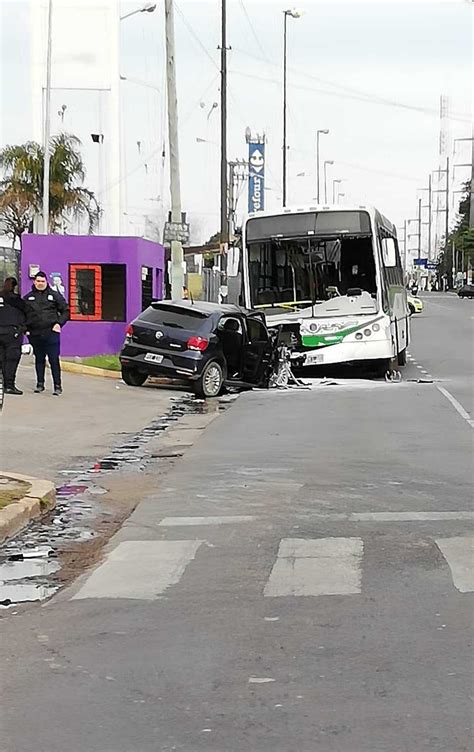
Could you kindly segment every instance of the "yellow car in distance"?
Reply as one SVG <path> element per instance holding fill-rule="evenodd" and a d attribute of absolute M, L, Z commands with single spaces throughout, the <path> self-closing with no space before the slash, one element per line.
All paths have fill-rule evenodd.
<path fill-rule="evenodd" d="M 423 301 L 419 298 L 414 296 L 407 292 L 407 302 L 410 314 L 411 315 L 415 313 L 421 313 L 423 310 Z"/>

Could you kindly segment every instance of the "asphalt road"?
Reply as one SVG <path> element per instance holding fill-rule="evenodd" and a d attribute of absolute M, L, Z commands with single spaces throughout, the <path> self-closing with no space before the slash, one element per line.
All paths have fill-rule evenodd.
<path fill-rule="evenodd" d="M 473 631 L 472 427 L 467 411 L 472 403 L 472 361 L 466 338 L 472 330 L 473 305 L 441 294 L 426 298 L 426 312 L 413 321 L 412 357 L 402 385 L 353 381 L 306 391 L 256 392 L 243 396 L 210 427 L 167 477 L 167 486 L 143 501 L 104 553 L 103 563 L 44 606 L 5 612 L 1 626 L 1 748 L 3 752 L 205 752 L 467 752 L 472 749 Z M 409 381 L 431 376 L 435 383 Z"/>

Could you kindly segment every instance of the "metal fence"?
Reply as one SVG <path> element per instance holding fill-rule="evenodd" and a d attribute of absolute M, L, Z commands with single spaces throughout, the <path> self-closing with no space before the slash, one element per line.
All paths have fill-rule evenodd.
<path fill-rule="evenodd" d="M 203 268 L 202 272 L 203 280 L 203 300 L 210 302 L 219 303 L 219 294 L 221 282 L 221 272 L 217 270 L 211 269 Z"/>

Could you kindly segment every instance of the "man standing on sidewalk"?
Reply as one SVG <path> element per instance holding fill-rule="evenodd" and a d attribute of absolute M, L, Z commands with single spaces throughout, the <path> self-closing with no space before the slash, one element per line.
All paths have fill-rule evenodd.
<path fill-rule="evenodd" d="M 53 393 L 56 397 L 62 394 L 61 374 L 59 357 L 60 353 L 60 336 L 61 328 L 67 321 L 69 317 L 69 310 L 67 302 L 60 294 L 49 286 L 46 274 L 40 271 L 35 275 L 31 292 L 23 298 L 26 302 L 27 324 L 28 336 L 34 352 L 37 381 L 35 392 L 40 394 L 45 388 L 45 369 L 46 357 L 48 358 L 53 378 L 54 389 Z"/>
<path fill-rule="evenodd" d="M 8 277 L 5 281 L 3 287 L 0 291 L 0 365 L 4 381 L 5 393 L 13 395 L 21 395 L 22 391 L 16 387 L 15 382 L 17 369 L 20 361 L 22 340 L 25 329 L 26 318 L 25 314 L 26 304 L 16 292 L 17 280 L 13 277 Z"/>

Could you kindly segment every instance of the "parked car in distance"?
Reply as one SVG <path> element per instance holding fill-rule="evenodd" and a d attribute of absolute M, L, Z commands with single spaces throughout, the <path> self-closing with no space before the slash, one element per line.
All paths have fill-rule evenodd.
<path fill-rule="evenodd" d="M 416 297 L 409 293 L 407 293 L 407 302 L 410 314 L 419 313 L 423 312 L 423 302 L 420 298 Z"/>
<path fill-rule="evenodd" d="M 190 380 L 197 397 L 216 397 L 226 385 L 245 387 L 268 385 L 274 347 L 262 313 L 248 310 L 232 305 L 224 305 L 198 301 L 180 300 L 154 302 L 127 327 L 125 341 L 120 354 L 122 377 L 125 383 L 132 386 L 142 386 L 149 376 L 166 376 L 170 378 Z"/>
<path fill-rule="evenodd" d="M 474 298 L 474 285 L 472 284 L 466 284 L 461 287 L 458 291 L 458 296 L 461 298 L 470 298 L 470 299 Z"/>

